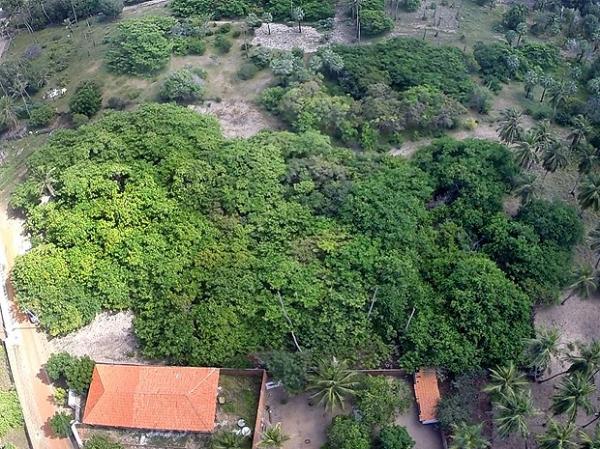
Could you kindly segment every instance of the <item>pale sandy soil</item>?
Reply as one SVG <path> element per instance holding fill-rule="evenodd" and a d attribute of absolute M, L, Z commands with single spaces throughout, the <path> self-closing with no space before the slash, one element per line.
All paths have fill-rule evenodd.
<path fill-rule="evenodd" d="M 255 30 L 255 35 L 252 41 L 252 45 L 258 45 L 269 48 L 281 50 L 290 50 L 294 48 L 300 48 L 309 53 L 313 52 L 326 43 L 321 41 L 323 36 L 319 31 L 312 27 L 302 25 L 302 33 L 298 32 L 298 27 L 290 27 L 284 24 L 270 24 L 271 33 L 269 36 L 267 25 L 264 24 Z"/>
<path fill-rule="evenodd" d="M 108 363 L 121 362 L 137 363 L 143 361 L 138 355 L 138 343 L 133 331 L 133 312 L 108 313 L 104 312 L 98 315 L 92 323 L 66 336 L 49 341 L 53 352 L 66 351 L 73 355 L 80 356 L 87 355 L 97 362 L 104 362 Z"/>

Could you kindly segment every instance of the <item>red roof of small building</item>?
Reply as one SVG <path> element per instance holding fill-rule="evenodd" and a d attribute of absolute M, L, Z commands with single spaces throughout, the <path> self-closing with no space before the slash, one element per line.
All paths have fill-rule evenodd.
<path fill-rule="evenodd" d="M 182 431 L 207 432 L 213 431 L 215 422 L 217 395 L 219 380 L 219 368 L 170 367 L 96 364 L 94 370 L 83 417 L 83 424 L 130 428 Z"/>
<path fill-rule="evenodd" d="M 420 369 L 415 375 L 414 389 L 419 411 L 419 420 L 424 424 L 429 424 L 438 422 L 437 417 L 437 408 L 440 398 L 437 376 L 435 370 L 431 369 Z"/>

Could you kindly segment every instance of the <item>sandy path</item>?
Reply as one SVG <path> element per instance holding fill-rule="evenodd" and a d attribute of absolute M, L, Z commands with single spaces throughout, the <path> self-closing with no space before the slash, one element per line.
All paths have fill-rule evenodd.
<path fill-rule="evenodd" d="M 71 440 L 54 437 L 47 424 L 49 419 L 58 409 L 52 400 L 53 390 L 42 367 L 49 357 L 48 342 L 45 335 L 30 324 L 28 320 L 19 312 L 13 301 L 14 296 L 10 283 L 6 280 L 6 290 L 0 290 L 0 299 L 3 303 L 3 320 L 6 325 L 8 337 L 5 343 L 9 361 L 15 384 L 23 410 L 27 430 L 33 449 L 72 449 Z M 7 272 L 12 266 L 17 255 L 23 253 L 28 247 L 28 243 L 22 235 L 22 223 L 19 219 L 8 218 L 6 206 L 3 202 L 0 206 L 0 262 Z"/>

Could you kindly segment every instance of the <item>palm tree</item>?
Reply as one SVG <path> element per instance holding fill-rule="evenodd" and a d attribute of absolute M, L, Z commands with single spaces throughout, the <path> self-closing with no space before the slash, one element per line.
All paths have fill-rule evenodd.
<path fill-rule="evenodd" d="M 499 125 L 497 129 L 500 139 L 507 143 L 512 143 L 520 139 L 523 134 L 523 130 L 521 122 L 522 113 L 513 108 L 507 108 L 501 112 L 501 116 L 499 121 Z"/>
<path fill-rule="evenodd" d="M 517 36 L 518 34 L 518 39 L 516 44 L 517 48 L 520 44 L 523 36 L 527 33 L 528 29 L 527 23 L 523 22 L 522 22 L 517 25 L 516 30 Z"/>
<path fill-rule="evenodd" d="M 355 25 L 357 41 L 360 42 L 361 40 L 361 13 L 363 0 L 349 0 L 349 4 L 351 11 L 352 16 L 355 21 Z M 397 6 L 399 3 L 397 1 Z"/>
<path fill-rule="evenodd" d="M 551 409 L 554 415 L 566 414 L 569 421 L 574 421 L 580 408 L 588 414 L 593 413 L 593 407 L 589 396 L 597 389 L 589 376 L 583 373 L 576 372 L 563 379 L 563 380 L 557 387 L 557 392 L 553 395 Z"/>
<path fill-rule="evenodd" d="M 543 90 L 540 98 L 540 102 L 541 104 L 544 100 L 547 90 L 551 88 L 555 83 L 555 80 L 549 75 L 542 75 L 540 78 L 540 85 L 542 86 Z"/>
<path fill-rule="evenodd" d="M 570 192 L 571 196 L 575 196 L 575 192 L 583 175 L 588 175 L 596 166 L 597 168 L 599 162 L 598 155 L 595 148 L 587 142 L 582 143 L 578 143 L 576 147 L 578 160 L 578 175 L 575 183 Z"/>
<path fill-rule="evenodd" d="M 525 440 L 525 449 L 528 449 L 528 439 L 530 434 L 528 423 L 528 419 L 534 416 L 537 412 L 533 404 L 530 391 L 519 391 L 518 393 L 505 396 L 496 404 L 497 410 L 496 418 L 494 420 L 496 427 L 501 438 L 507 438 L 515 433 Z"/>
<path fill-rule="evenodd" d="M 242 435 L 231 431 L 223 430 L 218 433 L 213 435 L 211 439 L 210 444 L 211 449 L 243 449 L 245 446 L 245 439 Z"/>
<path fill-rule="evenodd" d="M 281 428 L 281 423 L 277 423 L 276 425 L 269 427 L 263 431 L 262 435 L 262 439 L 258 446 L 268 449 L 277 449 L 281 448 L 286 441 L 289 440 L 289 436 L 284 434 Z"/>
<path fill-rule="evenodd" d="M 506 366 L 500 366 L 490 370 L 490 379 L 488 385 L 483 389 L 496 398 L 506 397 L 517 394 L 519 392 L 527 385 L 527 381 L 523 375 L 518 369 L 511 360 Z"/>
<path fill-rule="evenodd" d="M 590 242 L 590 248 L 598 258 L 596 261 L 595 268 L 598 268 L 600 261 L 600 224 L 598 224 L 595 229 L 590 232 L 588 237 Z"/>
<path fill-rule="evenodd" d="M 579 449 L 600 449 L 600 426 L 597 426 L 593 434 L 594 435 L 590 435 L 585 432 L 580 432 L 580 440 Z"/>
<path fill-rule="evenodd" d="M 16 106 L 12 97 L 6 96 L 0 96 L 0 133 L 5 127 L 8 131 L 14 128 L 18 125 L 18 119 Z"/>
<path fill-rule="evenodd" d="M 537 336 L 526 340 L 524 354 L 527 361 L 527 366 L 534 370 L 534 375 L 535 381 L 547 370 L 553 357 L 557 357 L 560 353 L 559 344 L 559 334 L 557 330 L 553 328 L 542 328 L 537 330 Z"/>
<path fill-rule="evenodd" d="M 589 174 L 584 179 L 582 185 L 580 185 L 577 197 L 580 206 L 584 209 L 592 208 L 596 213 L 600 208 L 600 175 L 596 174 Z"/>
<path fill-rule="evenodd" d="M 526 169 L 530 169 L 533 164 L 538 162 L 539 160 L 537 148 L 537 144 L 532 133 L 527 133 L 524 138 L 519 140 L 516 144 L 514 151 L 514 158 L 516 163 L 522 168 Z"/>
<path fill-rule="evenodd" d="M 490 444 L 482 435 L 482 424 L 474 425 L 470 425 L 462 421 L 460 424 L 452 426 L 452 441 L 450 445 L 450 449 L 484 449 L 490 446 Z"/>
<path fill-rule="evenodd" d="M 535 185 L 536 177 L 532 175 L 525 175 L 520 177 L 516 179 L 515 187 L 513 191 L 514 195 L 520 198 L 523 205 L 529 204 L 534 198 L 536 194 L 537 190 L 537 186 Z"/>
<path fill-rule="evenodd" d="M 271 30 L 270 25 L 273 21 L 273 17 L 271 13 L 269 12 L 265 12 L 262 16 L 262 21 L 267 24 L 268 32 L 269 35 L 271 35 Z"/>
<path fill-rule="evenodd" d="M 579 143 L 585 140 L 591 131 L 591 126 L 588 120 L 584 116 L 580 114 L 573 118 L 571 132 L 568 137 L 571 141 L 570 148 L 571 152 L 575 148 L 576 148 Z"/>
<path fill-rule="evenodd" d="M 535 125 L 530 132 L 532 133 L 534 144 L 535 142 L 536 151 L 541 152 L 545 151 L 556 139 L 552 132 L 550 122 L 547 120 L 542 120 Z"/>
<path fill-rule="evenodd" d="M 550 420 L 547 432 L 539 436 L 538 437 L 538 449 L 574 449 L 578 446 L 574 440 L 576 429 L 575 423 L 570 422 L 564 424 L 560 424 L 553 420 Z"/>
<path fill-rule="evenodd" d="M 319 404 L 324 406 L 327 410 L 332 411 L 337 407 L 344 409 L 346 398 L 354 395 L 356 386 L 358 385 L 357 374 L 355 371 L 348 369 L 346 361 L 340 361 L 334 357 L 330 362 L 322 360 L 314 371 L 309 377 L 309 385 L 308 390 L 314 392 L 310 397 L 317 398 Z"/>
<path fill-rule="evenodd" d="M 562 169 L 567 166 L 568 160 L 565 149 L 564 145 L 559 141 L 554 142 L 546 148 L 543 155 L 542 166 L 546 170 L 543 180 L 545 177 L 549 172 L 555 173 L 558 169 Z"/>
<path fill-rule="evenodd" d="M 572 95 L 576 92 L 577 88 L 575 84 L 571 81 L 562 81 L 553 85 L 550 91 L 550 102 L 553 108 L 553 118 L 556 114 L 557 108 L 563 103 Z"/>
<path fill-rule="evenodd" d="M 535 87 L 539 82 L 539 73 L 534 70 L 530 70 L 525 74 L 524 81 L 525 96 L 528 100 L 532 98 L 533 91 Z"/>
<path fill-rule="evenodd" d="M 587 344 L 578 344 L 578 354 L 571 354 L 567 355 L 567 359 L 570 363 L 569 372 L 573 373 L 578 372 L 588 376 L 593 379 L 600 370 L 600 340 L 594 340 Z"/>
<path fill-rule="evenodd" d="M 569 295 L 562 300 L 561 305 L 565 304 L 569 298 L 576 294 L 583 299 L 587 299 L 598 289 L 598 277 L 591 265 L 587 264 L 578 266 L 575 272 L 575 280 L 569 287 L 570 291 Z"/>
<path fill-rule="evenodd" d="M 292 11 L 292 19 L 298 23 L 298 28 L 300 34 L 302 32 L 301 23 L 305 16 L 305 14 L 303 8 L 299 6 L 296 6 Z"/>

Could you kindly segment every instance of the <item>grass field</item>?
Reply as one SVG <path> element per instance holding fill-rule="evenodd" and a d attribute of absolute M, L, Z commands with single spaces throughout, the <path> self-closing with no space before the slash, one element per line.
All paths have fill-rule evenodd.
<path fill-rule="evenodd" d="M 4 438 L 0 438 L 0 447 L 6 443 L 11 443 L 19 449 L 29 449 L 29 444 L 26 436 L 25 427 L 10 430 Z M 1 344 L 0 351 L 0 390 L 7 390 L 13 388 L 6 354 L 4 346 Z"/>

